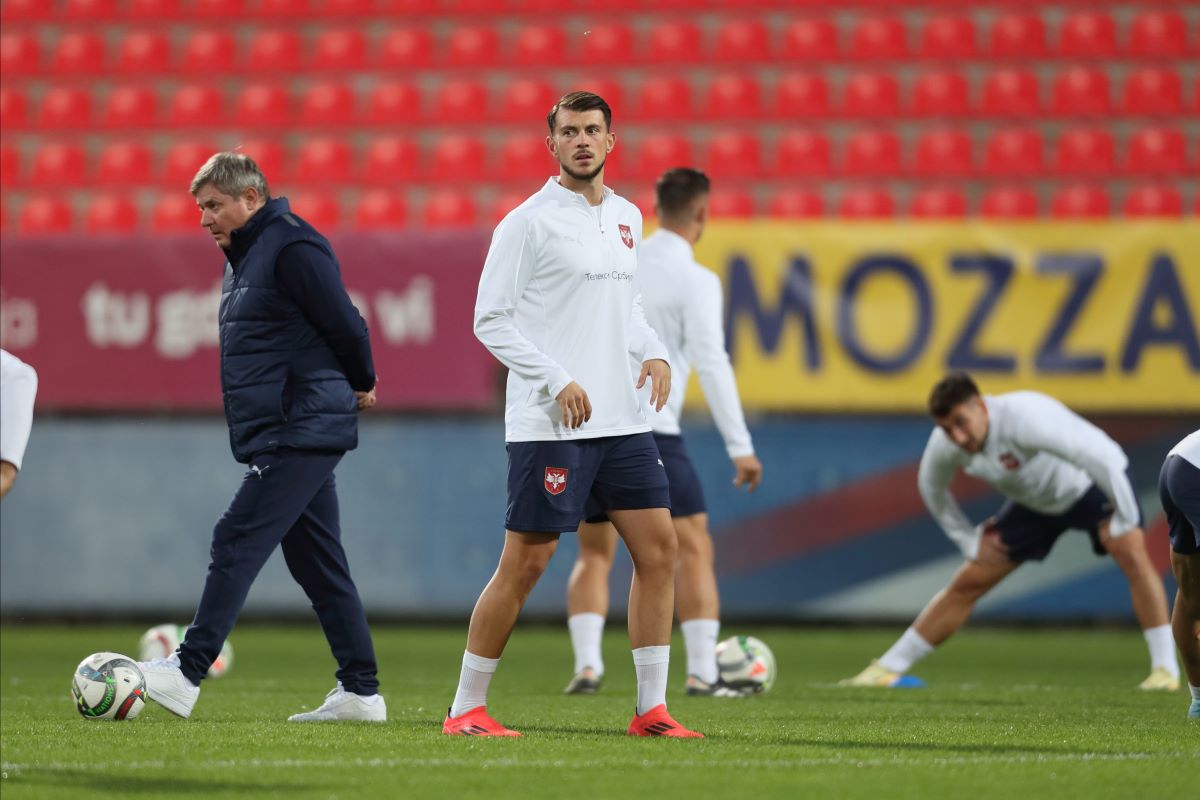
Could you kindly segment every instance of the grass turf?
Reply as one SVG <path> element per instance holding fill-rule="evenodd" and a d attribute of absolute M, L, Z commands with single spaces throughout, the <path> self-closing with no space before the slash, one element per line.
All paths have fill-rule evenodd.
<path fill-rule="evenodd" d="M 1132 688 L 1147 673 L 1145 647 L 1137 631 L 966 631 L 914 670 L 931 684 L 916 690 L 837 689 L 832 685 L 880 653 L 901 631 L 753 629 L 774 648 L 782 672 L 772 693 L 745 700 L 682 697 L 685 658 L 676 640 L 668 705 L 680 721 L 709 735 L 703 742 L 626 738 L 635 689 L 627 643 L 618 629 L 605 638 L 606 686 L 594 697 L 564 697 L 571 666 L 566 628 L 518 627 L 494 683 L 489 708 L 502 722 L 525 733 L 519 740 L 489 740 L 442 736 L 439 728 L 457 678 L 466 625 L 447 629 L 378 626 L 374 633 L 390 715 L 388 724 L 297 725 L 285 722 L 288 714 L 317 705 L 332 684 L 332 662 L 320 632 L 310 627 L 240 626 L 233 635 L 237 658 L 227 678 L 207 682 L 192 720 L 181 720 L 152 703 L 131 723 L 86 722 L 73 708 L 68 689 L 71 669 L 94 650 L 134 651 L 141 627 L 7 626 L 0 629 L 0 786 L 4 799 L 73 797 L 206 797 L 368 798 L 705 797 L 730 796 L 872 798 L 969 796 L 985 798 L 1193 796 L 1200 781 L 1200 724 L 1186 720 L 1186 694 L 1143 694 Z"/>

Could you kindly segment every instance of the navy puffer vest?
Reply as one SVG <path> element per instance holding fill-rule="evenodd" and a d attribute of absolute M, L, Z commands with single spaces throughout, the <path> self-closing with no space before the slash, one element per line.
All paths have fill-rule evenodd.
<path fill-rule="evenodd" d="M 269 200 L 243 227 L 233 233 L 227 254 L 219 316 L 222 392 L 232 451 L 237 461 L 247 463 L 259 452 L 280 447 L 325 451 L 346 451 L 357 446 L 357 399 L 336 357 L 296 304 L 278 286 L 275 275 L 276 260 L 281 250 L 292 243 L 308 242 L 322 249 L 337 265 L 330 243 L 305 221 L 291 213 L 286 198 Z"/>

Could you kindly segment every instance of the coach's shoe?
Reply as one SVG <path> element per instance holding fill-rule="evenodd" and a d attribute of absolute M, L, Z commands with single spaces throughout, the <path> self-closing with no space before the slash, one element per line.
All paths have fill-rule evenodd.
<path fill-rule="evenodd" d="M 744 697 L 754 694 L 754 690 L 749 687 L 734 687 L 719 679 L 713 683 L 707 683 L 695 675 L 688 675 L 685 687 L 685 695 L 690 696 L 717 697 Z"/>
<path fill-rule="evenodd" d="M 628 728 L 626 735 L 646 737 L 659 736 L 673 738 L 705 738 L 704 734 L 686 729 L 678 723 L 669 715 L 665 704 L 661 704 L 640 715 L 635 715 Z"/>
<path fill-rule="evenodd" d="M 880 687 L 887 688 L 895 686 L 902 679 L 902 674 L 887 669 L 880 664 L 878 660 L 873 660 L 866 668 L 856 675 L 838 682 L 838 687 Z"/>
<path fill-rule="evenodd" d="M 1180 681 L 1179 676 L 1173 675 L 1165 669 L 1161 667 L 1155 667 L 1146 679 L 1139 684 L 1138 689 L 1145 691 L 1175 691 L 1179 689 L 1180 685 Z"/>
<path fill-rule="evenodd" d="M 484 706 L 479 706 L 457 717 L 451 717 L 449 708 L 443 724 L 443 735 L 483 736 L 520 737 L 521 733 L 507 728 L 488 715 Z"/>
<path fill-rule="evenodd" d="M 146 688 L 149 698 L 161 705 L 172 713 L 184 718 L 189 718 L 200 692 L 199 686 L 193 685 L 181 672 L 177 654 L 166 658 L 159 658 L 137 663 L 146 680 Z"/>
<path fill-rule="evenodd" d="M 1188 719 L 1200 719 L 1200 699 L 1192 699 L 1188 714 Z"/>
<path fill-rule="evenodd" d="M 314 710 L 289 716 L 288 722 L 322 722 L 345 721 L 386 722 L 387 718 L 385 698 L 378 694 L 364 696 L 345 691 L 339 681 L 336 687 L 329 692 L 321 706 Z"/>
<path fill-rule="evenodd" d="M 564 693 L 569 695 L 578 694 L 596 694 L 602 685 L 603 676 L 590 667 L 586 667 L 575 674 L 564 690 Z"/>

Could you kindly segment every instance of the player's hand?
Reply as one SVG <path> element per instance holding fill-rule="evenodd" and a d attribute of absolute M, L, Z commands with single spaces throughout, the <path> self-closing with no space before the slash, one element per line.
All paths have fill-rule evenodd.
<path fill-rule="evenodd" d="M 560 392 L 556 398 L 562 412 L 562 424 L 569 429 L 578 429 L 585 422 L 589 421 L 592 413 L 592 407 L 586 391 L 577 383 L 572 381 Z"/>
<path fill-rule="evenodd" d="M 667 361 L 660 359 L 651 359 L 643 362 L 636 388 L 641 389 L 645 384 L 648 376 L 651 380 L 651 391 L 650 402 L 656 411 L 661 411 L 666 403 L 670 393 L 671 371 Z"/>
<path fill-rule="evenodd" d="M 754 454 L 732 458 L 735 469 L 735 475 L 733 479 L 733 487 L 738 488 L 744 486 L 752 493 L 761 482 L 763 467 L 759 459 Z"/>
<path fill-rule="evenodd" d="M 374 407 L 377 402 L 376 391 L 373 387 L 369 392 L 356 391 L 355 394 L 357 401 L 357 407 L 360 412 Z"/>

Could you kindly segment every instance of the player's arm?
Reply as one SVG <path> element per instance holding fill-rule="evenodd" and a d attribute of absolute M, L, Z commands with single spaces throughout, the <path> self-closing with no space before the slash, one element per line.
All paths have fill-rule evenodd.
<path fill-rule="evenodd" d="M 671 388 L 671 373 L 668 351 L 646 319 L 640 293 L 635 293 L 632 304 L 629 353 L 642 365 L 636 384 L 636 389 L 641 389 L 649 380 L 651 384 L 651 393 L 649 401 L 656 411 L 661 411 L 667 402 Z"/>
<path fill-rule="evenodd" d="M 976 560 L 979 556 L 983 527 L 972 525 L 953 496 L 949 488 L 959 464 L 952 447 L 938 428 L 931 435 L 921 459 L 918 475 L 918 488 L 925 505 L 940 527 L 969 560 Z"/>
<path fill-rule="evenodd" d="M 38 385 L 37 374 L 33 367 L 6 353 L 3 379 L 0 383 L 0 498 L 4 497 L 11 489 L 21 468 L 32 425 L 35 398 Z"/>

